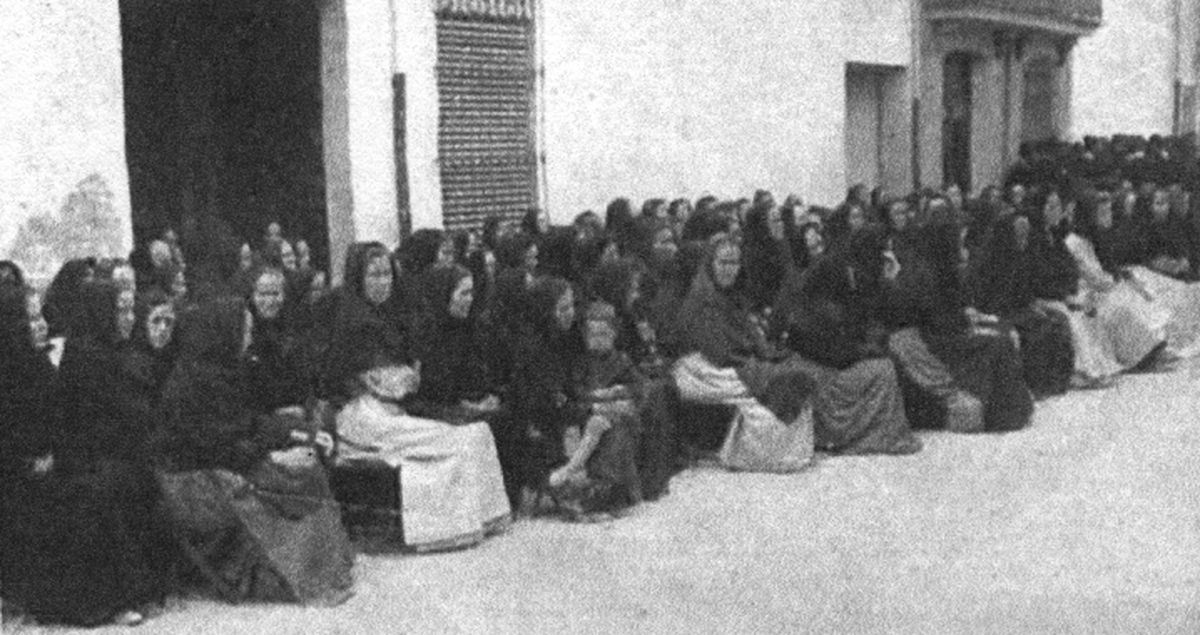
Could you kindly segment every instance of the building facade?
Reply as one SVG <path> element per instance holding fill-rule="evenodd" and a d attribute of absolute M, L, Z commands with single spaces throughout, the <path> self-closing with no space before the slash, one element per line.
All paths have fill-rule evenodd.
<path fill-rule="evenodd" d="M 1198 0 L 1033 0 L 843 0 L 816 2 L 657 0 L 573 3 L 532 0 L 59 0 L 49 3 L 0 3 L 0 118 L 4 151 L 0 153 L 0 254 L 16 256 L 36 271 L 76 254 L 121 254 L 167 227 L 186 230 L 208 216 L 219 218 L 237 237 L 252 243 L 271 219 L 310 241 L 320 254 L 339 254 L 354 240 L 379 240 L 392 245 L 409 228 L 476 225 L 488 214 L 518 215 L 531 206 L 545 207 L 559 223 L 618 196 L 743 196 L 761 187 L 830 205 L 853 183 L 877 184 L 896 192 L 952 180 L 972 189 L 998 180 L 1024 140 L 1089 133 L 1166 133 L 1196 130 Z M 336 276 L 339 257 L 327 259 Z"/>

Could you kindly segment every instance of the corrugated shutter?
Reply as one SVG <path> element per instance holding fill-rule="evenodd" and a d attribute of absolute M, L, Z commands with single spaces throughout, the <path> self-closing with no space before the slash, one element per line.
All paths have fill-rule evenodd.
<path fill-rule="evenodd" d="M 440 105 L 439 132 L 440 169 L 443 197 L 444 224 L 448 228 L 476 227 L 494 213 L 515 219 L 537 204 L 537 158 L 534 109 L 536 84 L 533 20 L 524 18 L 504 21 L 480 17 L 439 14 L 437 73 Z"/>

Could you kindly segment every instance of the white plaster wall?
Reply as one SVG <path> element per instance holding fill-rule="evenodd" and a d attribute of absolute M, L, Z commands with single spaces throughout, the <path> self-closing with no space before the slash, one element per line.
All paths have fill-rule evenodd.
<path fill-rule="evenodd" d="M 0 1 L 0 255 L 7 257 L 23 221 L 34 215 L 56 216 L 70 193 L 89 176 L 98 174 L 111 193 L 112 214 L 117 216 L 120 236 L 113 253 L 97 255 L 127 255 L 131 242 L 130 209 L 125 149 L 121 41 L 118 3 L 114 0 L 56 0 L 52 2 Z M 55 258 L 73 255 L 70 245 L 55 245 Z"/>
<path fill-rule="evenodd" d="M 433 3 L 428 0 L 392 0 L 394 8 L 395 72 L 406 74 L 406 136 L 410 203 L 413 229 L 442 227 L 442 203 L 438 154 L 439 107 L 436 70 L 437 52 L 436 18 L 433 9 Z"/>
<path fill-rule="evenodd" d="M 1074 51 L 1072 135 L 1078 137 L 1089 134 L 1109 135 L 1119 133 L 1146 134 L 1171 132 L 1173 112 L 1173 79 L 1175 50 L 1174 23 L 1175 0 L 1104 0 L 1104 24 L 1091 35 L 1081 39 Z"/>
<path fill-rule="evenodd" d="M 615 196 L 627 196 L 636 201 L 653 196 L 749 196 L 757 188 L 771 188 L 778 197 L 793 191 L 814 202 L 834 203 L 844 198 L 845 49 L 868 50 L 870 32 L 892 32 L 907 40 L 908 24 L 871 24 L 864 35 L 849 38 L 840 3 L 757 0 L 717 4 L 695 0 L 614 0 L 603 3 L 546 3 L 540 32 L 546 78 L 543 97 L 546 197 L 551 216 L 561 223 L 587 208 L 599 211 Z M 892 45 L 880 47 L 870 61 L 908 64 L 908 48 Z M 860 0 L 852 13 L 869 11 L 871 3 Z"/>

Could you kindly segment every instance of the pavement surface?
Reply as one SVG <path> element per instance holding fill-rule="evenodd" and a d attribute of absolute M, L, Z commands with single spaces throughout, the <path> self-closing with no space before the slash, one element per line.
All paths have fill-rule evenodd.
<path fill-rule="evenodd" d="M 674 479 L 669 496 L 614 522 L 584 525 L 545 520 L 520 520 L 508 533 L 467 551 L 435 555 L 359 555 L 356 597 L 333 610 L 274 605 L 229 606 L 202 599 L 178 600 L 166 613 L 135 629 L 147 633 L 935 633 L 1200 633 L 1200 361 L 1164 373 L 1127 376 L 1111 389 L 1073 393 L 1041 402 L 1030 428 L 1006 435 L 923 434 L 925 451 L 910 457 L 823 457 L 807 472 L 784 476 L 728 473 L 715 468 L 693 468 Z M 66 631 L 8 623 L 6 631 L 30 633 Z M 130 632 L 113 626 L 88 633 Z"/>

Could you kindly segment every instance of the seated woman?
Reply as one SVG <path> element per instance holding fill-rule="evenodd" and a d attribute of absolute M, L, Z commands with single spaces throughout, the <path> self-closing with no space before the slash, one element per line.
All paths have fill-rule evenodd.
<path fill-rule="evenodd" d="M 1023 372 L 1026 384 L 1037 398 L 1064 393 L 1069 388 L 1074 368 L 1074 353 L 1071 328 L 1068 318 L 1058 312 L 1046 311 L 1034 303 L 1032 254 L 1030 244 L 1031 224 L 1025 216 L 1012 216 L 999 220 L 993 230 L 991 241 L 980 259 L 980 265 L 968 282 L 971 304 L 986 314 L 998 316 L 1018 331 Z"/>
<path fill-rule="evenodd" d="M 16 605 L 38 620 L 88 626 L 112 622 L 130 625 L 141 622 L 167 592 L 172 552 L 166 547 L 167 527 L 162 523 L 153 482 L 136 463 L 116 460 L 124 450 L 145 439 L 144 421 L 126 422 L 128 393 L 119 361 L 120 330 L 117 326 L 118 291 L 107 284 L 83 290 L 81 304 L 93 308 L 94 333 L 79 333 L 65 367 L 80 383 L 71 398 L 83 403 L 73 414 L 97 417 L 95 421 L 73 422 L 71 433 L 94 433 L 99 440 L 115 443 L 111 449 L 87 444 L 73 434 L 63 437 L 60 404 L 66 402 L 56 389 L 56 372 L 46 354 L 47 328 L 34 292 L 14 284 L 0 286 L 0 509 L 0 574 L 5 602 Z M 104 366 L 92 367 L 90 360 L 103 361 Z M 104 389 L 122 393 L 108 398 Z"/>
<path fill-rule="evenodd" d="M 911 374 L 924 363 L 921 355 L 932 354 L 949 372 L 953 393 L 947 404 L 950 409 L 948 427 L 962 432 L 1015 430 L 1027 425 L 1033 412 L 1032 396 L 1023 380 L 1019 355 L 1007 330 L 995 320 L 968 306 L 960 272 L 963 266 L 965 231 L 955 224 L 939 223 L 920 228 L 916 236 L 914 257 L 905 270 L 907 275 L 898 299 L 892 303 L 891 314 L 908 314 L 911 320 L 911 328 L 899 330 L 890 337 L 889 346 L 899 365 Z M 982 411 L 977 426 L 954 417 L 955 395 L 965 393 L 980 403 Z M 915 337 L 920 341 L 903 342 Z"/>
<path fill-rule="evenodd" d="M 673 292 L 668 286 L 657 282 L 644 284 L 651 276 L 636 259 L 622 258 L 598 268 L 592 280 L 592 294 L 614 313 L 607 328 L 614 329 L 615 342 L 608 348 L 630 360 L 642 378 L 642 396 L 637 401 L 640 423 L 637 441 L 638 468 L 642 481 L 642 492 L 646 499 L 653 500 L 661 496 L 675 470 L 679 452 L 679 440 L 676 435 L 678 412 L 678 396 L 668 372 L 669 366 L 659 347 L 659 338 L 647 308 L 655 302 L 654 296 L 644 297 L 643 290 L 667 294 Z M 592 320 L 584 322 L 585 329 L 593 328 Z"/>
<path fill-rule="evenodd" d="M 683 402 L 729 405 L 736 407 L 737 417 L 721 451 L 722 462 L 728 467 L 746 470 L 784 472 L 801 469 L 809 463 L 814 450 L 808 397 L 813 386 L 805 370 L 795 368 L 787 354 L 772 347 L 750 313 L 737 285 L 741 268 L 741 252 L 735 240 L 724 233 L 710 239 L 707 254 L 678 315 L 683 355 L 674 365 L 673 374 Z"/>
<path fill-rule="evenodd" d="M 883 330 L 878 315 L 887 287 L 899 271 L 884 230 L 867 226 L 850 235 L 841 247 L 817 260 L 798 287 L 783 289 L 774 314 L 788 332 L 788 345 L 800 355 L 817 387 L 814 404 L 816 446 L 820 449 L 843 454 L 883 453 L 888 454 L 913 454 L 923 447 L 909 427 L 894 365 L 886 355 Z"/>
<path fill-rule="evenodd" d="M 528 293 L 527 313 L 514 350 L 513 384 L 517 387 L 511 396 L 514 421 L 521 423 L 520 477 L 522 486 L 540 493 L 549 493 L 559 504 L 559 510 L 573 517 L 583 513 L 614 511 L 641 500 L 636 481 L 631 430 L 615 426 L 613 421 L 593 410 L 592 404 L 579 393 L 575 375 L 579 358 L 574 293 L 569 283 L 556 276 L 536 280 Z"/>
<path fill-rule="evenodd" d="M 1135 234 L 1132 241 L 1135 246 L 1128 250 L 1126 261 L 1130 279 L 1169 314 L 1167 325 L 1168 352 L 1175 357 L 1192 357 L 1200 353 L 1200 283 L 1189 282 L 1191 272 L 1185 245 L 1188 229 L 1171 212 L 1169 192 L 1165 189 L 1154 189 L 1151 196 L 1138 199 L 1137 217 L 1131 221 Z"/>
<path fill-rule="evenodd" d="M 495 438 L 507 493 L 512 507 L 519 504 L 520 489 L 514 472 L 516 445 L 510 419 L 490 381 L 485 362 L 485 343 L 475 311 L 474 280 L 467 270 L 457 265 L 433 268 L 427 275 L 425 309 L 418 318 L 415 329 L 417 346 L 416 355 L 421 367 L 419 387 L 405 407 L 410 414 L 461 425 L 483 422 L 489 425 Z"/>
<path fill-rule="evenodd" d="M 1084 206 L 1073 231 L 1065 237 L 1064 244 L 1074 258 L 1080 272 L 1080 281 L 1084 305 L 1096 312 L 1117 361 L 1124 370 L 1152 360 L 1153 353 L 1165 349 L 1169 311 L 1150 299 L 1116 264 L 1114 258 L 1117 247 L 1114 243 L 1114 220 L 1111 195 L 1106 191 L 1098 191 Z"/>
<path fill-rule="evenodd" d="M 400 469 L 400 492 L 405 545 L 421 551 L 466 547 L 482 540 L 485 536 L 507 526 L 511 516 L 493 435 L 485 423 L 454 424 L 410 415 L 401 404 L 417 390 L 420 363 L 414 363 L 401 325 L 386 309 L 392 297 L 394 277 L 388 252 L 378 244 L 359 244 L 348 250 L 341 310 L 335 329 L 332 369 L 337 373 L 327 384 L 349 388 L 348 402 L 336 418 L 340 440 L 339 461 L 381 461 Z"/>
<path fill-rule="evenodd" d="M 1057 190 L 1050 188 L 1035 192 L 1032 201 L 1029 269 L 1023 274 L 1031 287 L 1034 307 L 1044 312 L 1055 312 L 1066 318 L 1070 326 L 1074 356 L 1074 370 L 1072 386 L 1082 388 L 1102 388 L 1111 385 L 1123 368 L 1117 360 L 1110 340 L 1092 308 L 1085 306 L 1080 293 L 1080 275 L 1075 259 L 1066 245 L 1065 238 L 1070 232 L 1073 202 L 1064 203 Z"/>
<path fill-rule="evenodd" d="M 248 373 L 246 354 L 253 344 L 253 316 L 239 297 L 207 300 L 189 314 L 183 326 L 181 357 L 166 384 L 162 400 L 162 425 L 155 445 L 160 455 L 160 484 L 189 559 L 208 584 L 226 600 L 284 601 L 315 605 L 337 605 L 351 596 L 353 555 L 325 474 L 313 450 L 313 426 L 300 414 L 290 410 L 273 411 L 261 402 Z"/>

